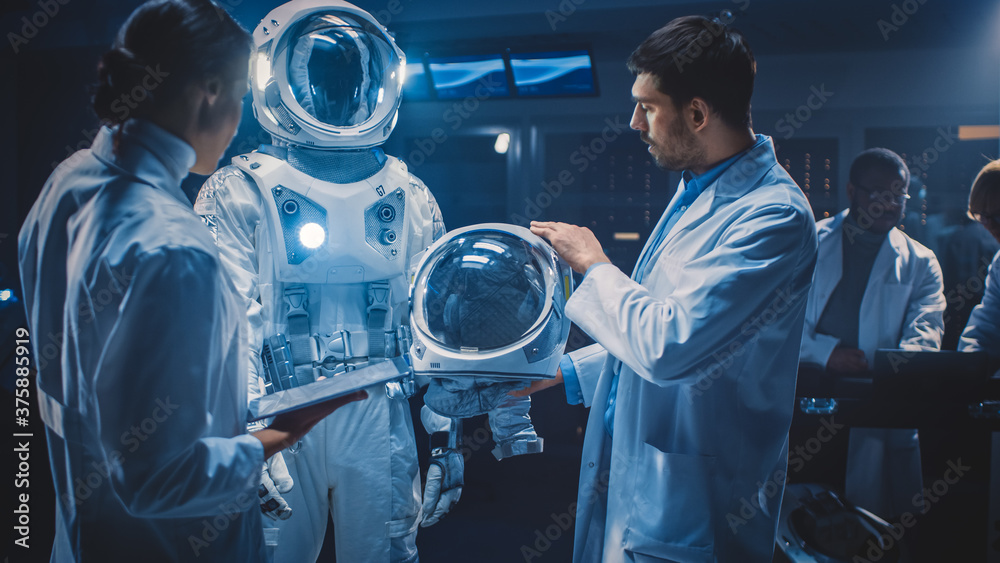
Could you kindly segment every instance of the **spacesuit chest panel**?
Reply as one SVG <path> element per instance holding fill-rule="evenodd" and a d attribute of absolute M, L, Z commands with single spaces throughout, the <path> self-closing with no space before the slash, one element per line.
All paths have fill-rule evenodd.
<path fill-rule="evenodd" d="M 408 189 L 409 176 L 402 164 L 392 159 L 373 177 L 351 184 L 338 184 L 318 180 L 295 169 L 285 161 L 258 152 L 234 158 L 233 163 L 253 178 L 261 193 L 265 208 L 261 218 L 270 224 L 266 231 L 271 239 L 277 281 L 289 283 L 344 284 L 363 283 L 392 278 L 405 274 L 408 231 L 405 213 L 414 206 Z"/>

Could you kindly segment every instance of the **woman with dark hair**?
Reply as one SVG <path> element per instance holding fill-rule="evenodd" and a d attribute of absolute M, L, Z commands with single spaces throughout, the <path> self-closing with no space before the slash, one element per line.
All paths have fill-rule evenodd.
<path fill-rule="evenodd" d="M 76 153 L 52 173 L 23 226 L 19 238 L 19 258 L 30 327 L 34 335 L 49 335 L 61 345 L 61 362 L 51 362 L 38 372 L 37 391 L 48 440 L 57 500 L 56 536 L 51 561 L 174 561 L 199 560 L 256 561 L 265 557 L 257 497 L 264 460 L 301 437 L 325 415 L 360 394 L 277 418 L 270 427 L 252 435 L 246 434 L 246 309 L 220 265 L 216 244 L 179 187 L 188 171 L 209 174 L 236 132 L 246 87 L 250 42 L 248 34 L 227 13 L 209 0 L 158 0 L 140 6 L 123 26 L 113 46 L 101 59 L 93 109 L 105 124 L 90 148 Z M 33 338 L 36 358 L 45 338 Z"/>

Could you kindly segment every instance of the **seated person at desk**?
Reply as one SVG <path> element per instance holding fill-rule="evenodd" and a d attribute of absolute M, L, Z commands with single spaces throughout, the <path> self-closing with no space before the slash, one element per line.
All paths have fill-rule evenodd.
<path fill-rule="evenodd" d="M 981 303 L 975 307 L 962 334 L 958 349 L 962 351 L 985 351 L 995 357 L 1000 357 L 1000 268 L 997 264 L 1000 257 L 1000 252 L 993 259 L 985 285 L 985 292 Z M 1000 242 L 1000 160 L 994 160 L 983 167 L 977 176 L 970 192 L 968 215 L 981 224 Z"/>
<path fill-rule="evenodd" d="M 941 270 L 933 253 L 896 228 L 905 208 L 910 174 L 903 160 L 891 150 L 876 148 L 861 152 L 852 163 L 847 190 L 850 208 L 818 223 L 819 251 L 813 284 L 809 294 L 799 362 L 823 365 L 827 371 L 845 374 L 867 372 L 877 348 L 902 348 L 916 350 L 938 350 L 941 343 L 945 305 Z M 921 492 L 920 453 L 916 429 L 886 429 L 852 428 L 848 448 L 845 493 L 849 500 L 884 517 L 892 517 L 912 507 L 914 496 Z"/>
<path fill-rule="evenodd" d="M 942 238 L 938 255 L 944 278 L 945 294 L 948 305 L 945 315 L 945 333 L 942 343 L 943 350 L 956 350 L 973 309 L 981 302 L 984 294 L 984 284 L 991 261 L 1000 249 L 1000 244 L 983 224 L 969 217 L 969 206 L 962 209 L 949 210 L 956 215 L 951 222 L 955 224 L 951 231 Z M 1000 184 L 997 191 L 996 213 L 1000 214 Z M 988 223 L 989 214 L 979 213 L 980 219 Z M 1000 166 L 996 166 L 996 182 L 1000 183 Z M 1000 229 L 998 225 L 990 227 L 996 230 Z"/>

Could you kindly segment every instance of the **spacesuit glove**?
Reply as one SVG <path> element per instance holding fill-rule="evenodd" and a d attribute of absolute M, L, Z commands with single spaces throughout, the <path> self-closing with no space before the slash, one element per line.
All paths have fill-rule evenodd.
<path fill-rule="evenodd" d="M 492 451 L 495 458 L 499 460 L 519 455 L 543 452 L 543 439 L 537 436 L 529 415 L 531 400 L 529 396 L 511 396 L 495 409 L 489 412 L 489 424 L 496 446 Z"/>
<path fill-rule="evenodd" d="M 294 484 L 280 451 L 265 462 L 262 468 L 261 482 L 258 493 L 262 513 L 273 520 L 285 520 L 291 517 L 293 511 L 281 495 L 292 490 Z"/>
<path fill-rule="evenodd" d="M 459 501 L 464 483 L 464 458 L 459 450 L 444 448 L 436 448 L 432 450 L 423 497 L 421 527 L 427 527 L 436 523 Z"/>

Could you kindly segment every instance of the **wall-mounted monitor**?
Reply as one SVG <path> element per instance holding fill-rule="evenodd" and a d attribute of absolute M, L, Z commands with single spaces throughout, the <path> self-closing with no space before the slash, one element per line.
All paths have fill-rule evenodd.
<path fill-rule="evenodd" d="M 575 96 L 598 95 L 594 76 L 592 60 L 589 52 L 585 50 L 573 50 L 571 51 L 554 51 L 523 53 L 510 53 L 510 61 L 517 95 L 526 97 L 539 96 Z"/>
<path fill-rule="evenodd" d="M 429 78 L 424 64 L 421 58 L 417 57 L 415 58 L 409 58 L 405 68 L 406 78 L 403 88 L 402 99 L 405 101 L 416 101 L 431 100 L 431 95 Z"/>
<path fill-rule="evenodd" d="M 502 54 L 489 55 L 462 56 L 450 57 L 432 57 L 428 60 L 432 84 L 439 99 L 453 99 L 471 96 L 479 98 L 490 97 L 506 97 L 510 95 L 511 90 L 507 80 L 506 69 Z"/>

